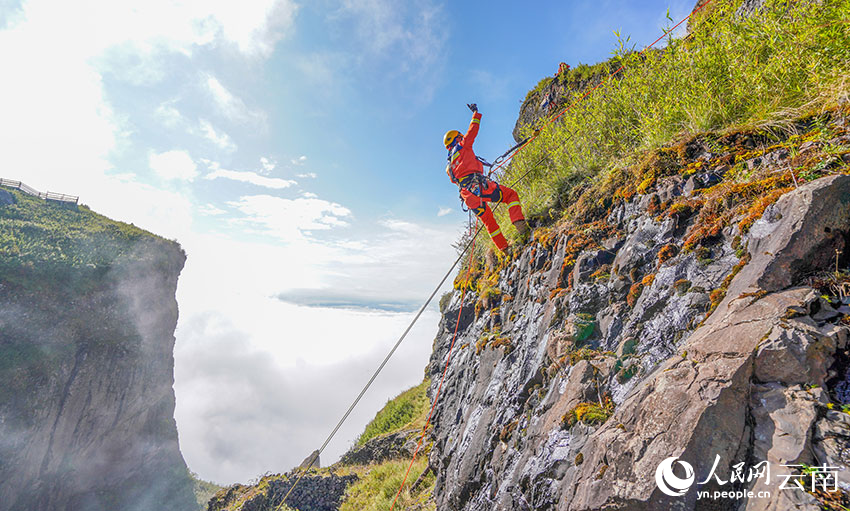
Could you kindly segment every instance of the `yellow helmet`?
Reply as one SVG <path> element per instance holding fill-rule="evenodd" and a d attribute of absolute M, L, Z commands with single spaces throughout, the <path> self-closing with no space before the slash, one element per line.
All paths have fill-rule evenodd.
<path fill-rule="evenodd" d="M 443 143 L 444 141 L 444 146 L 448 149 L 460 134 L 459 130 L 448 130 L 444 136 Z"/>

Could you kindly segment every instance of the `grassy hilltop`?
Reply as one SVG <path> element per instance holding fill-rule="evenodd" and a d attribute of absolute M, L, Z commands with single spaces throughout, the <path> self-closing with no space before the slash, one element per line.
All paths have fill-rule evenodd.
<path fill-rule="evenodd" d="M 80 206 L 43 200 L 10 188 L 0 188 L 13 196 L 14 203 L 0 207 L 0 279 L 6 283 L 27 288 L 42 285 L 44 281 L 63 282 L 84 285 L 91 277 L 101 275 L 115 265 L 147 258 L 158 252 L 179 250 L 176 244 L 130 224 L 116 221 L 94 212 L 85 205 Z"/>

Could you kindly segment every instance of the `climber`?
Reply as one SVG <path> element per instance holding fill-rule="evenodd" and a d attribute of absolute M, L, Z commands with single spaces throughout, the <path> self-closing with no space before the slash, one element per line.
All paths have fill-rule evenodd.
<path fill-rule="evenodd" d="M 513 189 L 500 185 L 484 176 L 482 163 L 475 155 L 472 148 L 482 115 L 478 111 L 477 104 L 467 104 L 473 115 L 469 128 L 465 136 L 456 130 L 451 130 L 446 133 L 443 140 L 448 153 L 448 162 L 446 171 L 451 181 L 459 186 L 461 198 L 466 205 L 484 224 L 495 245 L 503 252 L 507 250 L 508 244 L 487 202 L 499 203 L 504 202 L 508 206 L 510 218 L 520 236 L 520 243 L 526 242 L 531 232 L 523 214 L 518 195 Z"/>

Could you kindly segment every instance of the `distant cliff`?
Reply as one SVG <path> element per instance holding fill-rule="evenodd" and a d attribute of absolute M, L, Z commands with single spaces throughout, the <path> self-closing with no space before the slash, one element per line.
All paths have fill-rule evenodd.
<path fill-rule="evenodd" d="M 7 189 L 0 189 L 0 306 L 0 511 L 144 511 L 164 509 L 179 511 L 197 509 L 187 469 L 178 447 L 176 424 L 174 420 L 173 365 L 174 329 L 177 321 L 176 282 L 186 257 L 178 245 L 129 225 L 114 222 L 85 208 L 50 202 Z"/>

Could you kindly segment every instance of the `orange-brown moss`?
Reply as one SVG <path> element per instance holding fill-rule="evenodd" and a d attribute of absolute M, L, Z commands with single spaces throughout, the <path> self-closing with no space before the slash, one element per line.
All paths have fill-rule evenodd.
<path fill-rule="evenodd" d="M 638 186 L 636 191 L 641 194 L 645 194 L 655 183 L 656 179 L 653 175 L 643 180 Z"/>
<path fill-rule="evenodd" d="M 499 348 L 504 348 L 504 354 L 508 354 L 513 351 L 514 347 L 509 338 L 507 337 L 496 337 L 490 342 L 490 346 L 494 349 Z"/>
<path fill-rule="evenodd" d="M 678 253 L 678 249 L 675 245 L 671 244 L 667 244 L 662 246 L 657 255 L 658 265 L 659 266 L 676 255 Z"/>
<path fill-rule="evenodd" d="M 686 279 L 678 279 L 673 285 L 673 286 L 677 293 L 682 294 L 686 293 L 690 289 L 691 285 L 690 281 Z"/>
<path fill-rule="evenodd" d="M 642 293 L 643 285 L 640 281 L 632 284 L 628 293 L 627 298 L 627 303 L 630 307 L 634 307 L 641 293 Z"/>
<path fill-rule="evenodd" d="M 605 277 L 609 275 L 611 270 L 610 264 L 604 264 L 590 275 L 590 280 L 597 280 Z"/>
<path fill-rule="evenodd" d="M 614 408 L 613 401 L 606 395 L 601 404 L 592 402 L 582 402 L 566 413 L 562 418 L 562 424 L 568 427 L 571 427 L 580 422 L 590 425 L 599 425 L 605 422 L 612 415 Z"/>
<path fill-rule="evenodd" d="M 741 233 L 746 233 L 755 221 L 761 218 L 766 208 L 775 202 L 782 195 L 794 189 L 793 187 L 785 187 L 777 189 L 758 199 L 748 208 L 745 218 L 739 222 L 738 226 Z"/>
<path fill-rule="evenodd" d="M 518 422 L 517 420 L 514 420 L 505 425 L 502 429 L 499 436 L 500 441 L 506 443 L 509 441 L 513 433 L 517 426 Z"/>
<path fill-rule="evenodd" d="M 673 204 L 667 209 L 667 217 L 687 218 L 691 216 L 694 212 L 699 211 L 702 207 L 705 201 L 696 199 L 689 199 L 681 202 L 677 202 Z"/>
<path fill-rule="evenodd" d="M 650 198 L 649 203 L 647 207 L 647 213 L 653 216 L 657 216 L 664 210 L 666 205 L 661 203 L 660 199 L 657 194 L 653 194 Z"/>

